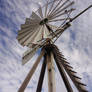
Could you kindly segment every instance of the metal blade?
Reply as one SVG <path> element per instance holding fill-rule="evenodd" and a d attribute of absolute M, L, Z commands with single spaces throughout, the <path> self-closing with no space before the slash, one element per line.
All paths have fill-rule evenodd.
<path fill-rule="evenodd" d="M 41 5 L 38 10 L 38 12 L 41 18 L 43 19 L 43 15 Z"/>
<path fill-rule="evenodd" d="M 20 40 L 19 41 L 23 46 L 28 45 L 24 43 L 32 36 L 33 38 L 33 34 L 34 34 L 38 33 L 36 32 L 39 31 L 40 27 L 36 27 L 38 28 L 34 27 L 36 28 L 32 30 L 35 30 L 33 31 L 29 34 Z"/>
<path fill-rule="evenodd" d="M 32 12 L 31 19 L 35 19 L 36 20 L 41 21 L 41 18 L 34 12 Z M 39 10 L 40 14 L 42 11 L 42 9 L 41 11 L 39 7 Z"/>
<path fill-rule="evenodd" d="M 49 22 L 53 22 L 60 21 L 69 20 L 71 18 L 61 18 L 63 19 L 59 19 L 49 20 Z"/>
<path fill-rule="evenodd" d="M 35 54 L 39 48 L 39 46 L 35 46 L 32 50 L 32 48 L 27 50 L 24 54 L 22 60 L 22 65 L 26 64 Z"/>
<path fill-rule="evenodd" d="M 69 13 L 75 10 L 76 9 L 72 9 L 65 11 L 57 15 L 53 16 L 50 20 L 54 19 L 61 16 Z"/>
<path fill-rule="evenodd" d="M 31 42 L 32 43 L 37 35 L 38 35 L 39 32 L 42 28 L 42 26 L 39 26 L 39 27 L 34 34 L 32 34 L 29 38 L 28 37 L 24 43 L 26 45 Z"/>
<path fill-rule="evenodd" d="M 33 27 L 31 26 L 28 28 L 20 30 L 20 32 L 18 32 L 18 37 L 17 38 L 18 40 L 22 39 L 29 34 L 34 32 L 36 31 L 32 31 L 39 27 L 40 26 Z M 21 31 L 22 31 L 22 32 L 21 33 Z"/>
<path fill-rule="evenodd" d="M 57 4 L 53 9 L 49 15 L 50 15 L 54 12 L 61 2 L 63 0 L 60 0 Z"/>
<path fill-rule="evenodd" d="M 49 14 L 51 11 L 54 5 L 56 0 L 54 0 L 52 3 L 52 4 L 49 11 L 48 10 L 48 15 L 46 16 L 49 16 Z"/>
<path fill-rule="evenodd" d="M 39 44 L 39 40 L 42 40 L 43 38 L 43 34 L 44 26 L 42 26 L 42 27 L 39 31 L 33 42 L 34 43 Z"/>
<path fill-rule="evenodd" d="M 72 2 L 60 10 L 53 14 L 53 18 L 55 14 L 55 16 L 59 16 L 58 15 L 56 15 L 60 13 L 75 3 L 73 2 Z M 72 10 L 73 12 L 73 9 L 69 9 Z M 75 9 L 74 8 L 74 10 L 75 10 Z M 69 12 L 69 11 L 68 10 L 68 12 Z M 67 12 L 66 11 L 66 13 L 67 13 Z"/>
<path fill-rule="evenodd" d="M 52 16 L 55 16 L 53 15 L 57 12 L 65 5 L 70 1 L 68 0 L 67 0 L 62 4 L 57 8 L 57 9 L 52 12 Z"/>
<path fill-rule="evenodd" d="M 33 28 L 33 26 L 31 26 L 25 29 L 22 29 L 18 31 L 18 35 L 24 34 L 25 33 L 31 29 Z M 38 26 L 38 25 L 37 24 L 37 26 Z M 36 27 L 34 27 L 34 28 L 35 28 Z"/>
<path fill-rule="evenodd" d="M 51 33 L 47 28 L 45 24 L 44 29 L 44 38 L 49 38 L 49 34 Z"/>
<path fill-rule="evenodd" d="M 48 0 L 47 3 L 45 7 L 45 17 L 47 17 L 47 13 L 48 5 Z"/>

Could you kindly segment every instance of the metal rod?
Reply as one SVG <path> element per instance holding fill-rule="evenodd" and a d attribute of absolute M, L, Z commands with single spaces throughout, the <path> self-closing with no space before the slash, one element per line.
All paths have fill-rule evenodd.
<path fill-rule="evenodd" d="M 42 52 L 41 52 L 39 57 L 37 59 L 32 68 L 29 72 L 27 76 L 19 89 L 18 92 L 24 92 L 24 91 L 28 84 L 30 80 L 36 69 L 40 61 L 44 54 L 44 53 L 43 49 Z"/>
<path fill-rule="evenodd" d="M 45 73 L 46 68 L 46 64 L 47 60 L 46 62 L 46 57 L 44 57 L 43 65 L 42 66 L 40 75 L 37 88 L 36 92 L 41 92 L 43 82 Z"/>
<path fill-rule="evenodd" d="M 51 27 L 46 24 L 47 29 L 55 36 L 57 37 L 57 36 L 53 31 Z"/>
<path fill-rule="evenodd" d="M 92 7 L 92 5 L 90 5 L 90 6 L 81 12 L 80 13 L 70 20 L 70 22 L 71 22 L 77 18 L 85 12 Z"/>
<path fill-rule="evenodd" d="M 56 63 L 60 73 L 63 80 L 65 84 L 67 91 L 68 92 L 73 92 L 72 87 L 71 86 L 65 73 L 64 70 L 63 66 L 58 62 L 59 61 L 55 59 Z"/>

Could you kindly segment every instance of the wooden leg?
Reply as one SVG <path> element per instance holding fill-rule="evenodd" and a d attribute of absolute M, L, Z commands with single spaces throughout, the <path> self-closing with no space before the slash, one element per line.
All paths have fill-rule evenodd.
<path fill-rule="evenodd" d="M 40 56 L 38 56 L 38 57 L 32 68 L 29 72 L 27 76 L 19 89 L 18 92 L 24 92 L 24 91 L 28 84 L 31 78 L 37 67 L 40 61 L 44 54 L 44 51 L 42 49 L 42 53 L 41 51 Z"/>
<path fill-rule="evenodd" d="M 40 75 L 38 84 L 36 92 L 41 92 L 43 82 L 45 73 L 46 67 L 46 58 L 44 58 L 43 65 L 42 66 Z"/>
<path fill-rule="evenodd" d="M 47 67 L 48 71 L 47 69 L 48 73 L 48 92 L 56 92 L 55 78 L 55 69 L 54 71 L 55 67 L 54 69 L 53 55 L 51 52 L 50 55 L 47 55 Z"/>
<path fill-rule="evenodd" d="M 72 88 L 70 84 L 66 75 L 63 67 L 62 64 L 60 64 L 56 59 L 56 63 L 60 73 L 65 84 L 67 91 L 68 92 L 73 92 Z"/>

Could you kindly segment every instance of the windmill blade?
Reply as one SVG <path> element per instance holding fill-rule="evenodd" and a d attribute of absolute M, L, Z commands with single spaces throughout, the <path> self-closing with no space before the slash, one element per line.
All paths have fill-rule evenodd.
<path fill-rule="evenodd" d="M 55 10 L 51 13 L 52 17 L 56 12 L 61 11 L 59 10 L 63 8 L 62 7 L 66 5 L 69 1 L 70 0 L 65 0 L 67 1 L 63 2 L 63 4 L 62 4 Z"/>
<path fill-rule="evenodd" d="M 23 34 L 30 30 L 31 31 L 30 29 L 36 28 L 34 27 L 39 25 L 31 25 L 30 27 L 22 29 L 18 31 L 18 35 Z"/>
<path fill-rule="evenodd" d="M 70 20 L 70 18 L 61 18 L 63 19 L 59 19 L 49 20 L 49 22 L 54 22 L 59 21 Z"/>
<path fill-rule="evenodd" d="M 36 37 L 40 38 L 41 34 L 40 36 L 41 33 L 39 33 L 43 31 L 42 30 L 43 26 L 39 26 L 39 27 L 34 34 L 33 33 L 31 37 L 30 35 L 28 39 L 27 37 L 27 40 L 23 43 L 26 45 L 31 42 L 31 43 L 34 42 L 35 37 Z M 37 41 L 36 40 L 36 42 L 37 42 Z"/>
<path fill-rule="evenodd" d="M 26 51 L 23 55 L 22 60 L 22 65 L 26 64 L 30 59 L 31 61 L 31 59 L 35 54 L 39 48 L 39 46 L 35 46 L 33 49 L 31 48 Z"/>
<path fill-rule="evenodd" d="M 57 14 L 53 14 L 51 18 L 49 19 L 53 19 L 62 15 L 67 14 L 67 13 L 75 10 L 76 9 L 71 9 L 67 11 L 65 11 L 64 10 L 69 7 L 73 4 L 75 3 L 73 2 L 70 3 L 70 4 L 66 6 L 62 9 L 59 11 L 55 13 Z M 63 10 L 64 12 L 62 13 Z"/>
<path fill-rule="evenodd" d="M 47 1 L 47 3 L 45 7 L 45 17 L 47 17 L 47 13 L 48 7 L 48 0 Z"/>
<path fill-rule="evenodd" d="M 19 43 L 23 45 L 23 46 L 28 45 L 24 43 L 27 41 L 32 35 L 32 37 L 37 34 L 37 31 L 39 31 L 40 27 L 37 27 L 37 26 L 33 29 L 29 29 L 34 31 L 31 32 L 30 30 L 30 33 L 24 37 L 20 39 L 18 39 Z M 18 36 L 20 36 L 19 34 Z"/>
<path fill-rule="evenodd" d="M 57 19 L 55 18 L 62 16 L 60 15 L 64 15 L 70 13 L 76 9 L 73 9 L 72 7 L 72 9 L 64 11 L 65 12 L 61 12 L 61 13 L 54 16 L 50 19 L 48 20 L 50 20 Z M 67 16 L 65 20 L 68 19 Z M 59 21 L 61 20 L 56 20 Z"/>
<path fill-rule="evenodd" d="M 69 13 L 67 12 L 71 11 L 76 10 L 72 8 L 73 9 L 67 10 L 65 9 L 69 8 L 72 4 L 73 6 L 74 2 L 72 2 L 66 6 L 59 11 L 58 11 L 54 14 L 56 15 L 65 10 L 65 12 Z"/>
<path fill-rule="evenodd" d="M 37 15 L 35 15 L 39 17 L 37 19 L 30 17 L 32 18 L 26 18 L 25 23 L 25 24 L 29 24 L 34 25 L 30 23 L 33 23 L 31 22 L 38 23 L 38 25 L 41 20 L 41 18 Z"/>
<path fill-rule="evenodd" d="M 54 10 L 58 7 L 62 0 L 60 0 L 57 4 L 53 9 L 49 15 L 51 15 Z"/>
<path fill-rule="evenodd" d="M 41 18 L 43 19 L 43 15 L 41 5 L 38 10 L 38 12 Z"/>
<path fill-rule="evenodd" d="M 31 19 L 33 19 L 41 21 L 41 18 L 34 12 L 32 12 Z M 41 15 L 42 11 L 41 6 L 39 9 L 39 12 Z"/>
<path fill-rule="evenodd" d="M 35 22 L 32 24 L 21 24 L 21 29 L 25 29 L 31 26 L 33 26 L 38 25 L 37 21 L 35 24 Z"/>
<path fill-rule="evenodd" d="M 50 33 L 51 33 L 48 29 L 46 25 L 45 24 L 44 31 L 44 38 L 49 38 Z"/>
<path fill-rule="evenodd" d="M 20 30 L 20 32 L 18 32 L 18 36 L 17 39 L 22 39 L 29 34 L 34 32 L 36 31 L 32 31 L 39 27 L 40 26 L 32 27 L 31 25 L 31 27 L 24 29 Z M 22 32 L 21 33 L 21 31 L 22 31 Z"/>
<path fill-rule="evenodd" d="M 35 43 L 39 44 L 39 40 L 43 39 L 43 37 L 44 25 L 42 25 L 42 27 L 39 31 L 37 35 L 34 40 L 34 44 Z"/>
<path fill-rule="evenodd" d="M 25 24 L 29 25 L 27 24 L 33 25 L 37 23 L 38 23 L 38 25 L 41 20 L 40 18 L 39 20 L 40 17 L 37 15 L 39 17 L 38 19 L 31 18 L 33 17 L 29 18 L 26 18 L 25 23 Z M 33 24 L 30 23 L 34 22 L 33 23 Z"/>
<path fill-rule="evenodd" d="M 48 12 L 48 15 L 46 16 L 48 16 L 52 9 L 55 3 L 55 1 L 56 1 L 58 0 L 54 0 L 52 3 L 52 4 Z"/>
<path fill-rule="evenodd" d="M 26 18 L 25 23 L 26 24 L 30 24 L 30 18 Z"/>

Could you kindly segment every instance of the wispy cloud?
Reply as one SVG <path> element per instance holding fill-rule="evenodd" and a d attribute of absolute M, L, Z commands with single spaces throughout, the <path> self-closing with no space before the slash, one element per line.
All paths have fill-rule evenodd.
<path fill-rule="evenodd" d="M 18 89 L 26 76 L 28 72 L 31 68 L 35 60 L 35 59 L 38 55 L 36 54 L 30 62 L 24 66 L 21 65 L 21 59 L 23 52 L 28 48 L 24 47 L 24 48 L 20 45 L 16 39 L 17 33 L 17 32 L 20 28 L 20 24 L 23 24 L 25 20 L 26 17 L 30 17 L 32 10 L 35 10 L 40 6 L 36 3 L 42 4 L 41 2 L 45 3 L 41 0 L 17 0 L 9 1 L 11 0 L 1 0 L 0 3 L 0 92 L 17 92 Z M 92 37 L 92 9 L 91 9 L 81 16 L 75 21 L 72 23 L 72 27 L 65 31 L 56 43 L 56 44 L 63 53 L 67 59 L 78 73 L 80 77 L 81 76 L 83 78 L 82 81 L 87 84 L 87 87 L 90 92 L 91 92 L 92 88 L 92 64 L 92 40 L 91 41 Z M 40 73 L 40 67 L 42 63 L 40 63 L 40 64 L 36 71 L 25 92 L 27 92 L 30 90 L 31 92 L 35 92 L 37 85 L 37 84 L 39 77 L 38 77 Z M 74 0 L 76 1 L 75 8 L 76 6 L 76 11 L 74 15 L 76 14 L 85 8 L 89 5 L 92 4 L 92 0 L 84 0 L 82 1 L 78 0 Z M 58 92 L 62 91 L 61 90 L 61 88 L 65 92 L 66 90 L 63 83 L 58 71 L 56 70 L 57 71 L 56 73 L 57 87 L 56 85 Z M 46 86 L 47 86 L 47 74 L 46 74 L 43 86 L 43 92 L 47 92 L 48 90 Z M 58 81 L 58 79 L 61 79 L 61 81 Z"/>

